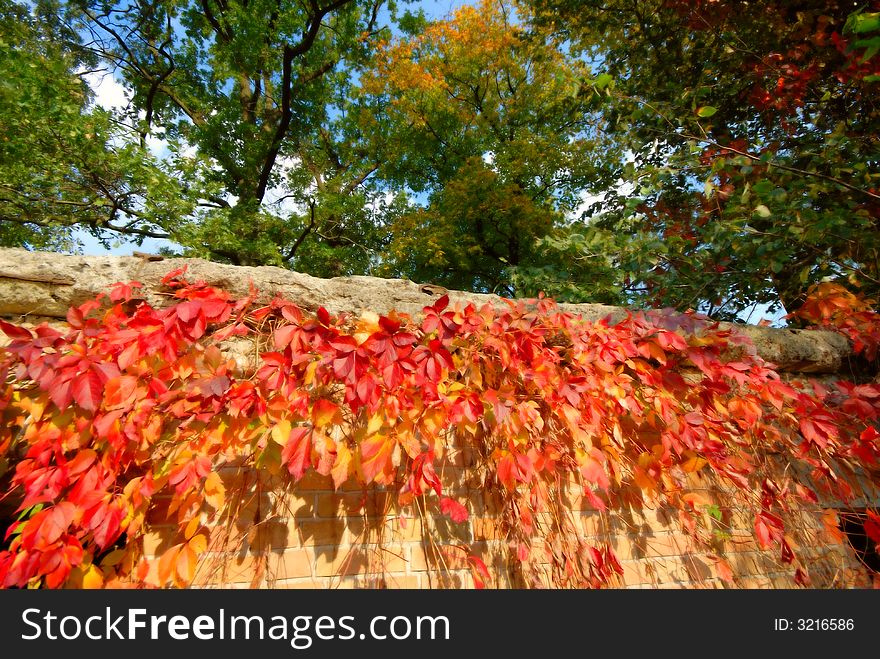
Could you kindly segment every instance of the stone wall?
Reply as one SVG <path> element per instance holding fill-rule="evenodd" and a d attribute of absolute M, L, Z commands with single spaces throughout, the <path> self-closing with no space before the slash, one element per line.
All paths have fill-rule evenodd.
<path fill-rule="evenodd" d="M 451 449 L 442 480 L 455 483 L 451 494 L 466 502 L 472 516 L 465 525 L 431 515 L 403 514 L 392 497 L 380 488 L 362 489 L 351 482 L 334 492 L 331 480 L 310 471 L 293 489 L 284 478 L 229 464 L 220 469 L 229 495 L 235 502 L 233 514 L 213 525 L 210 549 L 197 574 L 196 586 L 323 588 L 376 587 L 403 588 L 469 587 L 472 583 L 461 546 L 482 558 L 490 569 L 493 588 L 523 586 L 515 566 L 509 562 L 499 500 L 488 496 L 468 451 Z M 414 315 L 446 290 L 434 285 L 366 277 L 349 277 L 324 280 L 272 267 L 242 268 L 192 259 L 159 259 L 155 257 L 78 257 L 0 248 L 0 317 L 19 323 L 61 322 L 70 305 L 82 303 L 119 281 L 141 281 L 146 301 L 157 307 L 170 302 L 159 281 L 169 271 L 186 265 L 190 281 L 202 280 L 242 297 L 253 283 L 266 301 L 278 293 L 311 311 L 322 305 L 332 313 L 396 310 Z M 711 552 L 693 547 L 681 529 L 674 510 L 618 506 L 613 513 L 599 513 L 571 487 L 566 488 L 567 509 L 581 537 L 612 545 L 625 571 L 616 585 L 624 588 L 794 587 L 793 572 L 772 553 L 759 550 L 753 536 L 751 515 L 727 504 L 723 489 L 694 474 L 692 486 L 724 511 L 724 526 L 715 549 L 725 554 L 734 573 L 734 585 L 721 579 Z M 848 341 L 835 333 L 742 327 L 752 338 L 760 354 L 793 379 L 807 374 L 829 378 L 844 377 L 850 353 Z M 847 542 L 823 529 L 819 506 L 801 510 L 799 528 L 792 529 L 791 542 L 812 557 L 815 587 L 867 586 L 871 580 Z M 176 533 L 175 519 L 162 509 L 153 512 L 144 548 L 149 556 L 161 555 Z M 600 305 L 563 305 L 565 309 L 591 319 L 622 314 L 624 310 Z M 256 365 L 252 345 L 229 343 L 227 348 L 244 371 Z M 449 291 L 452 302 L 475 301 L 502 304 L 498 297 Z M 552 555 L 553 547 L 535 547 L 536 554 Z"/>

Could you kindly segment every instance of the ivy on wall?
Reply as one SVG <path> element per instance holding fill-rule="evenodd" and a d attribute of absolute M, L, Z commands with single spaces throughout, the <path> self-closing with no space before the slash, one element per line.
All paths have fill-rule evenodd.
<path fill-rule="evenodd" d="M 439 466 L 456 451 L 468 451 L 482 487 L 500 496 L 506 545 L 525 586 L 538 585 L 539 562 L 558 587 L 602 587 L 623 572 L 611 545 L 584 540 L 566 509 L 563 485 L 573 476 L 592 507 L 609 515 L 632 506 L 673 506 L 686 533 L 712 553 L 722 579 L 732 579 L 731 569 L 717 543 L 718 509 L 693 483 L 704 475 L 723 485 L 733 503 L 749 511 L 755 540 L 794 569 L 798 583 L 810 583 L 810 569 L 793 540 L 791 522 L 802 505 L 859 499 L 878 474 L 880 385 L 783 381 L 746 338 L 696 316 L 659 312 L 635 313 L 618 322 L 589 322 L 559 310 L 551 299 L 508 301 L 506 307 L 450 307 L 444 295 L 417 320 L 402 314 L 333 317 L 323 308 L 311 314 L 280 298 L 258 306 L 256 291 L 240 300 L 202 282 L 189 283 L 180 269 L 165 276 L 174 304 L 157 310 L 138 297 L 139 283 L 116 284 L 109 293 L 70 310 L 64 332 L 45 325 L 32 329 L 0 321 L 11 342 L 0 350 L 0 469 L 5 498 L 20 503 L 0 554 L 0 584 L 5 587 L 189 586 L 209 545 L 211 521 L 227 515 L 230 502 L 217 468 L 230 462 L 288 476 L 292 488 L 310 469 L 331 478 L 337 488 L 350 481 L 391 490 L 402 508 L 415 506 L 466 524 L 471 510 L 451 493 Z M 162 552 L 153 578 L 143 542 L 161 498 L 178 530 L 177 542 Z M 259 366 L 247 373 L 223 355 L 222 344 L 235 336 L 249 339 L 259 354 Z M 479 557 L 467 557 L 477 588 L 490 582 L 490 572 Z M 880 516 L 868 508 L 864 526 L 874 544 L 880 542 Z M 834 513 L 821 517 L 832 532 L 837 526 Z M 775 469 L 780 458 L 792 468 Z"/>

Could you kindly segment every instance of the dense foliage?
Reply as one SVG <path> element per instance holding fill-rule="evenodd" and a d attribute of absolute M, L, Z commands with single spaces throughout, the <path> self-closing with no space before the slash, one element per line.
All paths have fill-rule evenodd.
<path fill-rule="evenodd" d="M 657 307 L 693 308 L 719 319 L 742 317 L 751 309 L 795 311 L 810 287 L 827 279 L 871 298 L 880 293 L 877 163 L 880 22 L 877 3 L 809 0 L 753 3 L 739 0 L 479 1 L 441 18 L 381 0 L 117 3 L 43 0 L 28 5 L 2 0 L 0 45 L 3 49 L 0 115 L 0 240 L 3 244 L 70 249 L 83 229 L 105 240 L 166 237 L 183 253 L 231 263 L 280 265 L 322 276 L 365 273 L 404 277 L 467 290 Z M 88 85 L 97 71 L 125 85 L 128 106 L 107 111 L 97 106 Z"/>
<path fill-rule="evenodd" d="M 483 490 L 501 497 L 506 544 L 524 585 L 597 587 L 612 583 L 622 570 L 610 544 L 585 540 L 568 511 L 569 496 L 582 497 L 607 521 L 631 508 L 673 506 L 695 546 L 712 555 L 722 578 L 735 579 L 723 555 L 725 533 L 736 510 L 748 514 L 758 544 L 795 569 L 798 582 L 808 584 L 813 563 L 801 560 L 797 540 L 805 509 L 821 516 L 820 500 L 854 501 L 863 495 L 864 476 L 876 477 L 880 437 L 873 425 L 880 414 L 880 386 L 874 384 L 787 382 L 755 353 L 748 340 L 699 317 L 666 312 L 634 313 L 619 322 L 588 322 L 560 310 L 548 299 L 450 309 L 445 296 L 426 309 L 420 322 L 401 315 L 332 318 L 323 308 L 312 315 L 279 298 L 257 307 L 255 294 L 240 301 L 202 283 L 189 284 L 177 270 L 163 280 L 174 290 L 174 304 L 158 310 L 137 298 L 138 283 L 117 284 L 108 295 L 71 309 L 63 332 L 43 325 L 32 330 L 3 321 L 0 328 L 12 340 L 0 353 L 0 454 L 7 484 L 3 497 L 20 502 L 0 557 L 0 582 L 4 587 L 184 586 L 192 581 L 212 536 L 209 528 L 234 512 L 217 470 L 226 463 L 289 475 L 291 488 L 310 470 L 330 476 L 337 488 L 349 481 L 395 492 L 398 515 L 417 508 L 464 522 L 469 509 L 448 493 L 446 462 L 458 451 L 469 451 Z M 252 373 L 241 372 L 220 350 L 229 337 L 252 337 L 261 363 Z M 179 527 L 179 541 L 165 550 L 152 573 L 142 540 L 155 523 Z M 880 518 L 871 508 L 864 525 L 873 543 L 880 542 Z M 468 557 L 478 587 L 490 576 L 482 560 Z M 841 536 L 832 509 L 821 518 L 830 532 Z M 724 499 L 709 498 L 706 482 L 720 484 Z"/>

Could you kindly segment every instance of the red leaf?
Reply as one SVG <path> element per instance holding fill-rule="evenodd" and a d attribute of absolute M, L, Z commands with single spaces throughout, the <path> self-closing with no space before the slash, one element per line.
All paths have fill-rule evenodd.
<path fill-rule="evenodd" d="M 97 459 L 97 453 L 91 449 L 81 449 L 74 458 L 67 463 L 68 478 L 73 478 L 86 470 Z"/>
<path fill-rule="evenodd" d="M 491 578 L 485 563 L 477 556 L 470 555 L 467 558 L 476 589 L 484 589 L 486 584 Z"/>
<path fill-rule="evenodd" d="M 49 390 L 49 395 L 52 401 L 59 409 L 63 411 L 69 406 L 72 399 L 71 396 L 71 384 L 69 380 L 65 380 L 60 382 L 53 382 L 51 387 Z"/>
<path fill-rule="evenodd" d="M 277 329 L 274 333 L 274 344 L 277 349 L 283 349 L 289 345 L 294 337 L 300 329 L 297 325 L 286 325 Z"/>
<path fill-rule="evenodd" d="M 454 522 L 459 523 L 465 522 L 468 519 L 469 515 L 467 508 L 460 503 L 448 497 L 443 497 L 440 502 L 440 508 L 443 514 L 448 515 Z"/>
<path fill-rule="evenodd" d="M 82 374 L 73 379 L 71 389 L 73 397 L 77 404 L 84 409 L 90 411 L 94 411 L 98 408 L 103 396 L 103 387 L 101 379 L 99 375 L 94 369 L 90 367 Z"/>
<path fill-rule="evenodd" d="M 0 329 L 8 336 L 13 339 L 22 339 L 29 340 L 33 339 L 33 336 L 29 330 L 25 328 L 17 326 L 2 320 L 0 320 Z"/>
<path fill-rule="evenodd" d="M 375 479 L 388 468 L 394 446 L 394 440 L 381 434 L 377 434 L 363 441 L 360 446 L 361 450 L 361 463 L 363 472 L 364 482 L 369 483 Z"/>
<path fill-rule="evenodd" d="M 109 297 L 112 302 L 118 302 L 131 299 L 132 295 L 132 288 L 142 288 L 142 284 L 136 281 L 132 281 L 127 283 L 118 282 L 112 285 Z"/>
<path fill-rule="evenodd" d="M 188 301 L 177 305 L 176 310 L 177 315 L 182 321 L 187 323 L 196 318 L 201 310 L 201 303 L 196 301 Z"/>
<path fill-rule="evenodd" d="M 57 541 L 63 533 L 67 532 L 73 519 L 76 509 L 75 504 L 68 502 L 62 502 L 48 510 L 46 515 L 42 520 L 38 533 L 41 540 L 46 545 L 50 545 Z"/>
<path fill-rule="evenodd" d="M 123 511 L 118 505 L 108 504 L 103 506 L 102 514 L 92 517 L 90 527 L 92 530 L 95 542 L 100 549 L 105 549 L 115 542 L 115 541 L 121 534 L 122 530 L 120 525 L 123 518 Z"/>
<path fill-rule="evenodd" d="M 602 490 L 607 490 L 610 485 L 610 480 L 602 463 L 596 458 L 603 456 L 600 450 L 594 448 L 591 454 L 595 457 L 584 456 L 580 466 L 580 470 L 585 480 L 592 484 L 599 486 Z"/>
<path fill-rule="evenodd" d="M 771 539 L 769 530 L 765 522 L 758 516 L 755 520 L 755 530 L 760 546 L 765 549 L 771 546 Z"/>
<path fill-rule="evenodd" d="M 330 346 L 339 352 L 345 354 L 351 353 L 357 350 L 358 345 L 354 338 L 346 335 L 341 335 L 329 341 Z"/>
<path fill-rule="evenodd" d="M 296 426 L 291 429 L 289 437 L 282 451 L 282 460 L 287 466 L 289 472 L 297 481 L 301 478 L 310 465 L 311 445 L 311 429 L 304 426 Z"/>
<path fill-rule="evenodd" d="M 181 285 L 181 283 L 173 281 L 183 274 L 187 271 L 188 265 L 185 265 L 170 272 L 161 279 L 161 284 L 172 287 Z"/>
<path fill-rule="evenodd" d="M 719 557 L 715 557 L 715 565 L 719 578 L 728 583 L 733 584 L 734 583 L 734 574 L 732 569 L 727 561 Z"/>

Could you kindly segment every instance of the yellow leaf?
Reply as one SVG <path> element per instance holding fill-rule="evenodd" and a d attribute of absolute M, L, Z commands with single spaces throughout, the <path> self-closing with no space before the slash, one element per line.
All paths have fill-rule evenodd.
<path fill-rule="evenodd" d="M 707 464 L 707 460 L 700 457 L 691 451 L 685 451 L 685 455 L 688 459 L 682 463 L 682 469 L 686 472 L 696 472 L 703 468 Z"/>
<path fill-rule="evenodd" d="M 376 433 L 382 428 L 384 421 L 384 417 L 381 413 L 374 415 L 370 416 L 368 421 L 367 432 L 367 437 Z"/>
<path fill-rule="evenodd" d="M 205 534 L 200 533 L 189 539 L 188 545 L 195 553 L 197 555 L 204 553 L 207 549 L 208 541 Z"/>
<path fill-rule="evenodd" d="M 331 472 L 335 488 L 338 489 L 348 478 L 351 472 L 351 468 L 352 454 L 344 441 L 339 441 L 336 447 L 336 458 L 333 466 Z"/>
<path fill-rule="evenodd" d="M 282 446 L 286 445 L 290 435 L 291 429 L 291 424 L 289 420 L 283 419 L 274 426 L 271 432 L 272 439 L 278 444 Z"/>
<path fill-rule="evenodd" d="M 380 331 L 381 327 L 379 324 L 379 315 L 374 312 L 369 311 L 365 311 L 360 317 L 357 324 L 357 332 L 369 335 Z"/>
<path fill-rule="evenodd" d="M 104 583 L 103 573 L 96 566 L 92 564 L 85 569 L 82 581 L 82 587 L 85 589 L 99 589 L 103 587 Z"/>
<path fill-rule="evenodd" d="M 185 529 L 184 535 L 186 540 L 189 540 L 193 537 L 200 527 L 200 521 L 198 517 L 195 517 L 189 521 Z"/>
<path fill-rule="evenodd" d="M 318 365 L 318 361 L 311 361 L 307 366 L 305 370 L 304 377 L 304 383 L 306 386 L 310 386 L 314 383 L 317 369 Z"/>
<path fill-rule="evenodd" d="M 212 472 L 206 477 L 204 485 L 205 499 L 215 510 L 219 510 L 223 507 L 225 500 L 225 488 L 220 477 L 216 472 Z"/>
<path fill-rule="evenodd" d="M 163 586 L 171 579 L 178 556 L 182 547 L 182 544 L 177 544 L 165 551 L 160 558 L 158 566 L 158 573 L 159 585 Z"/>
<path fill-rule="evenodd" d="M 341 416 L 339 408 L 335 403 L 327 399 L 320 399 L 314 402 L 312 413 L 313 423 L 316 428 L 322 428 L 328 425 L 337 423 L 341 420 Z"/>
<path fill-rule="evenodd" d="M 657 489 L 657 483 L 649 474 L 639 467 L 635 467 L 633 471 L 633 477 L 636 484 L 642 491 L 649 495 L 653 495 Z"/>
<path fill-rule="evenodd" d="M 175 580 L 179 585 L 184 586 L 189 585 L 192 581 L 194 577 L 198 561 L 198 557 L 193 549 L 187 544 L 180 549 L 176 564 L 176 573 L 177 577 Z"/>
<path fill-rule="evenodd" d="M 105 555 L 101 562 L 101 566 L 111 567 L 117 565 L 125 556 L 127 552 L 123 549 L 116 549 Z"/>
<path fill-rule="evenodd" d="M 420 442 L 413 434 L 407 433 L 401 433 L 397 435 L 397 440 L 411 459 L 415 459 L 422 451 L 422 447 Z"/>
<path fill-rule="evenodd" d="M 432 409 L 426 410 L 421 419 L 421 423 L 424 430 L 429 437 L 435 437 L 437 434 L 443 427 L 445 420 L 445 414 L 441 409 L 433 408 Z"/>

